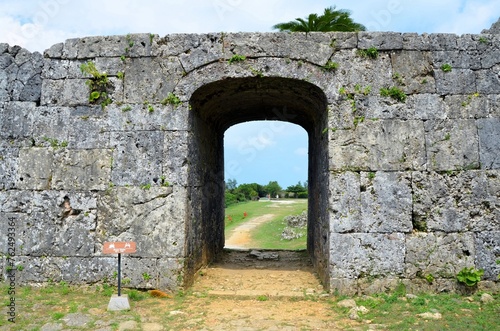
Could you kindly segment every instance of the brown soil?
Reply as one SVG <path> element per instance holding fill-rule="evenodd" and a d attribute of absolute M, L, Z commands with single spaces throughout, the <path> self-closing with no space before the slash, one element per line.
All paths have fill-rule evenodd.
<path fill-rule="evenodd" d="M 323 288 L 314 273 L 306 251 L 265 251 L 252 255 L 256 251 L 226 250 L 219 262 L 201 271 L 192 289 L 194 297 L 208 297 L 213 299 L 202 305 L 195 300 L 188 303 L 184 310 L 191 316 L 201 316 L 203 330 L 341 330 L 353 325 L 351 321 L 340 318 L 333 311 L 329 302 L 330 296 L 324 293 Z M 266 255 L 272 259 L 265 259 Z"/>

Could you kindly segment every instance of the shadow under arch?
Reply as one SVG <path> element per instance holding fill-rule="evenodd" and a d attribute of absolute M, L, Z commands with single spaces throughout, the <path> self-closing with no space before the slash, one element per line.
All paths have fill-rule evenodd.
<path fill-rule="evenodd" d="M 324 93 L 319 87 L 303 80 L 277 77 L 251 77 L 247 78 L 228 78 L 202 85 L 191 96 L 189 119 L 191 135 L 189 150 L 188 213 L 189 217 L 186 226 L 186 255 L 184 279 L 184 286 L 192 285 L 195 272 L 212 261 L 222 252 L 224 245 L 224 157 L 223 138 L 225 130 L 235 124 L 255 120 L 277 120 L 290 122 L 301 126 L 308 132 L 309 142 L 308 179 L 309 187 L 308 228 L 307 249 L 316 270 L 324 285 L 329 286 L 329 232 L 328 207 L 328 142 L 323 130 L 328 127 L 327 99 Z"/>

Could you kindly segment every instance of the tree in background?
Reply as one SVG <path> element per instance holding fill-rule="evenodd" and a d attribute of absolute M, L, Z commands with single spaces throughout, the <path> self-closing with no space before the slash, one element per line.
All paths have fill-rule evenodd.
<path fill-rule="evenodd" d="M 280 185 L 279 185 L 277 181 L 271 181 L 265 186 L 265 190 L 271 197 L 275 197 L 278 193 L 280 193 L 282 189 Z"/>
<path fill-rule="evenodd" d="M 364 31 L 367 29 L 364 25 L 354 22 L 350 16 L 351 12 L 345 9 L 335 10 L 335 6 L 325 8 L 323 15 L 311 14 L 305 19 L 298 18 L 293 21 L 275 24 L 272 28 L 290 32 L 311 32 L 316 31 L 320 32 L 337 31 L 349 32 Z"/>
<path fill-rule="evenodd" d="M 290 193 L 293 193 L 293 197 L 300 197 L 298 196 L 302 193 L 306 193 L 307 191 L 307 181 L 303 186 L 300 181 L 295 185 L 294 185 L 287 187 L 286 191 Z"/>

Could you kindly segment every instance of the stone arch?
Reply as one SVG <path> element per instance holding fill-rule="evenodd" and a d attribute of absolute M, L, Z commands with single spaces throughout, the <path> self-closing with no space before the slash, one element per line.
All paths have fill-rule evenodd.
<path fill-rule="evenodd" d="M 309 204 L 308 251 L 319 274 L 325 284 L 329 284 L 328 278 L 329 231 L 327 211 L 328 173 L 328 141 L 322 130 L 327 126 L 327 99 L 325 93 L 317 86 L 303 80 L 281 77 L 229 77 L 208 83 L 197 88 L 192 94 L 190 101 L 190 125 L 192 134 L 189 147 L 190 158 L 188 187 L 189 191 L 189 217 L 186 230 L 186 265 L 185 282 L 189 285 L 196 270 L 213 260 L 224 248 L 224 179 L 223 136 L 226 129 L 235 124 L 255 120 L 277 120 L 286 121 L 300 125 L 309 133 L 309 168 L 308 177 L 310 193 Z"/>

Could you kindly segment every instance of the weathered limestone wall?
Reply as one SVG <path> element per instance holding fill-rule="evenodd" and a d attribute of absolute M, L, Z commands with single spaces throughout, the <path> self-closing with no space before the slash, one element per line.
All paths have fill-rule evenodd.
<path fill-rule="evenodd" d="M 97 282 L 112 278 L 117 259 L 101 254 L 103 241 L 134 240 L 138 245 L 138 253 L 124 258 L 124 276 L 135 287 L 174 289 L 191 283 L 196 270 L 219 254 L 223 246 L 223 133 L 232 124 L 255 119 L 278 119 L 300 124 L 309 132 L 309 170 L 310 196 L 308 249 L 322 281 L 329 289 L 346 293 L 382 291 L 404 281 L 409 288 L 433 290 L 456 289 L 455 275 L 461 268 L 472 266 L 485 269 L 483 287 L 498 288 L 500 246 L 500 35 L 401 34 L 360 32 L 308 34 L 262 33 L 155 36 L 146 34 L 74 39 L 53 46 L 42 55 L 0 43 L 0 251 L 4 256 L 0 263 L 6 277 L 9 221 L 15 223 L 17 276 L 20 282 L 64 281 L 73 282 Z M 106 91 L 112 102 L 104 108 L 89 101 L 88 75 L 81 74 L 80 65 L 91 61 L 110 77 Z M 380 94 L 381 88 L 398 87 L 407 98 L 403 102 Z M 376 58 L 361 55 L 360 51 L 374 46 L 379 52 Z M 227 61 L 235 55 L 247 56 L 243 61 Z M 336 70 L 324 69 L 326 63 L 338 63 Z M 431 273 L 436 279 L 431 285 L 424 278 Z M 443 64 L 450 64 L 452 71 L 441 70 Z"/>

